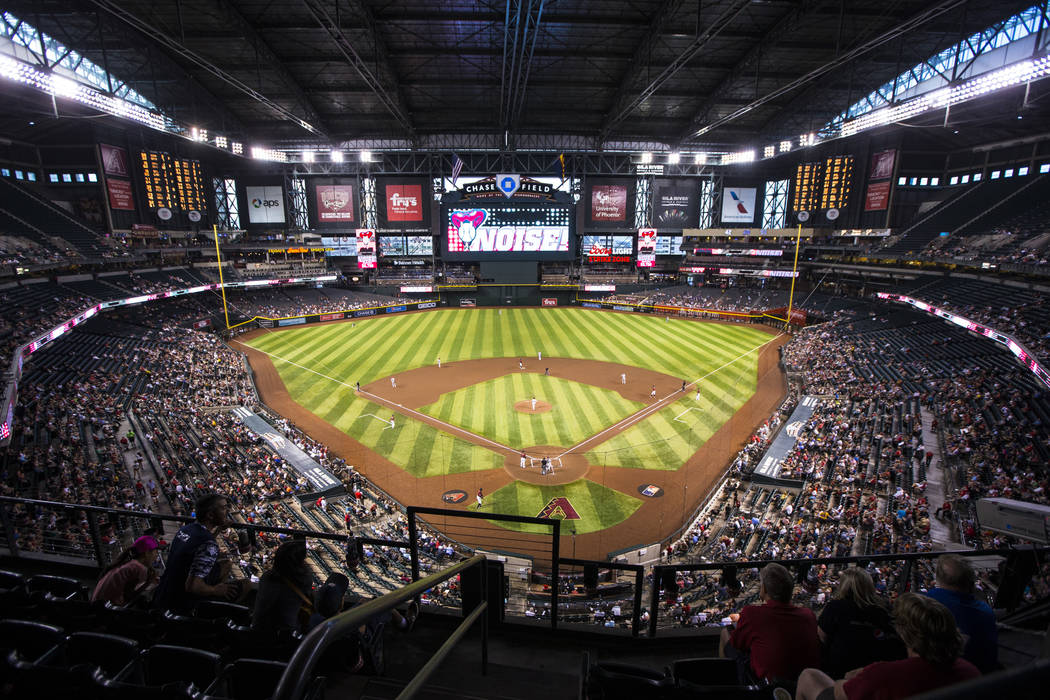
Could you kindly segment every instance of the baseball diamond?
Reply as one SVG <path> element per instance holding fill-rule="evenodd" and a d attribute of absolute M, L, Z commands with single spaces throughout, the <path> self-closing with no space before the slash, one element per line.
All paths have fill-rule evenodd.
<path fill-rule="evenodd" d="M 264 401 L 321 440 L 402 502 L 447 506 L 441 495 L 452 489 L 487 493 L 482 511 L 536 517 L 552 499 L 566 498 L 576 516 L 564 534 L 597 536 L 592 546 L 607 550 L 648 540 L 681 524 L 725 467 L 729 457 L 782 396 L 783 381 L 769 351 L 785 339 L 762 326 L 729 324 L 565 308 L 514 308 L 501 314 L 495 309 L 448 309 L 274 331 L 262 329 L 242 337 Z M 659 515 L 643 515 L 655 502 L 638 494 L 637 485 L 661 476 L 655 484 L 677 500 L 662 499 Z M 544 457 L 551 458 L 552 469 L 531 468 Z M 692 391 L 699 380 L 705 389 L 699 404 Z M 521 450 L 528 456 L 529 469 L 519 468 Z M 543 364 L 527 362 L 542 352 Z"/>

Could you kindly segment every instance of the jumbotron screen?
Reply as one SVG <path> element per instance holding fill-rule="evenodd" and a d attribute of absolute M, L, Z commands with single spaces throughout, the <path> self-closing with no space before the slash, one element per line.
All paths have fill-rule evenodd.
<path fill-rule="evenodd" d="M 567 260 L 573 258 L 574 213 L 569 205 L 558 203 L 511 202 L 487 203 L 474 207 L 460 205 L 442 206 L 442 225 L 446 235 L 442 237 L 442 256 L 449 260 Z"/>

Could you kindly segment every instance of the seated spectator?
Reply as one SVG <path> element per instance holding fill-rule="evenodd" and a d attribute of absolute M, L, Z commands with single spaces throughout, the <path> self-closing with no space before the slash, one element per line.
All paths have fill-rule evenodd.
<path fill-rule="evenodd" d="M 946 606 L 953 616 L 966 641 L 962 657 L 973 664 L 984 674 L 998 669 L 998 641 L 995 614 L 989 605 L 975 598 L 976 576 L 971 564 L 960 555 L 946 554 L 937 558 L 935 578 L 936 586 L 928 591 L 927 595 Z"/>
<path fill-rule="evenodd" d="M 217 494 L 206 494 L 196 502 L 196 520 L 180 528 L 173 540 L 166 564 L 166 568 L 155 592 L 153 602 L 155 607 L 182 612 L 189 612 L 195 602 L 202 599 L 234 600 L 241 594 L 240 586 L 225 581 L 230 571 L 229 560 L 219 561 L 219 548 L 215 535 L 228 527 L 228 502 L 225 496 Z"/>
<path fill-rule="evenodd" d="M 314 612 L 314 605 L 311 595 L 311 578 L 306 562 L 307 550 L 305 541 L 296 539 L 284 542 L 276 551 L 271 568 L 260 578 L 251 626 L 254 631 L 276 638 L 279 633 L 290 631 L 304 632 L 308 621 Z"/>
<path fill-rule="evenodd" d="M 760 572 L 759 596 L 765 604 L 744 606 L 733 630 L 723 627 L 719 648 L 719 657 L 737 659 L 743 683 L 761 679 L 793 685 L 804 668 L 818 664 L 820 656 L 816 619 L 811 609 L 791 605 L 794 582 L 792 575 L 784 566 L 775 563 L 766 565 Z"/>
<path fill-rule="evenodd" d="M 888 606 L 877 593 L 871 575 L 862 568 L 850 567 L 842 572 L 833 598 L 825 607 L 818 620 L 818 633 L 822 647 L 821 667 L 831 678 L 839 678 L 849 671 L 874 662 L 905 658 L 905 649 L 893 630 Z"/>
<path fill-rule="evenodd" d="M 864 700 L 876 698 L 890 700 L 908 697 L 977 677 L 981 674 L 971 663 L 959 657 L 963 647 L 963 641 L 949 610 L 931 598 L 912 593 L 904 593 L 897 601 L 894 608 L 894 621 L 897 632 L 907 648 L 907 658 L 895 661 L 877 662 L 847 674 L 845 679 L 835 680 L 816 668 L 807 668 L 799 678 L 796 700 Z"/>
<path fill-rule="evenodd" d="M 108 602 L 115 606 L 122 607 L 131 603 L 150 585 L 156 583 L 157 579 L 156 571 L 153 567 L 158 555 L 159 542 L 153 536 L 145 535 L 136 539 L 131 547 L 125 550 L 102 574 L 91 596 L 91 602 Z"/>

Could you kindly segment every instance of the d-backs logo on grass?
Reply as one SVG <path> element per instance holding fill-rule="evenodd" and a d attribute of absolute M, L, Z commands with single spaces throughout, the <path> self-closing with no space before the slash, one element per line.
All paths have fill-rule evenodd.
<path fill-rule="evenodd" d="M 579 520 L 580 516 L 570 502 L 567 497 L 556 497 L 551 499 L 540 513 L 536 517 L 541 518 L 567 520 Z"/>

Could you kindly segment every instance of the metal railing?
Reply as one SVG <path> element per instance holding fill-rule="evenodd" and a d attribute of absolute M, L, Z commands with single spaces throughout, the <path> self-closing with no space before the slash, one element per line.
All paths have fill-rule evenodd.
<path fill-rule="evenodd" d="M 482 567 L 487 558 L 483 555 L 476 555 L 436 573 L 328 619 L 312 630 L 301 642 L 287 665 L 273 696 L 273 700 L 298 700 L 302 698 L 313 676 L 314 669 L 327 649 L 335 642 L 351 634 L 372 617 L 391 610 L 401 603 L 418 597 L 425 591 L 474 567 Z M 398 697 L 407 699 L 413 697 L 475 622 L 481 618 L 481 634 L 482 673 L 487 675 L 488 649 L 488 603 L 483 584 L 481 590 L 482 599 L 475 609 L 468 614 L 457 628 L 409 683 Z"/>

